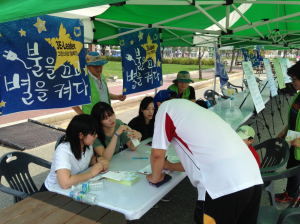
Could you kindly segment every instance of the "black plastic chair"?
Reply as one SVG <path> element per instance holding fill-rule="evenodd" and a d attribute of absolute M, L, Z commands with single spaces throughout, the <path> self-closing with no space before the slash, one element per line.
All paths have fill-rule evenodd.
<path fill-rule="evenodd" d="M 211 106 L 214 106 L 216 103 L 215 97 L 221 96 L 221 98 L 226 99 L 230 98 L 225 96 L 224 96 L 218 93 L 213 90 L 206 90 L 204 93 L 204 97 L 205 99 L 210 101 Z"/>
<path fill-rule="evenodd" d="M 66 134 L 64 134 L 60 136 L 57 141 L 55 147 L 55 151 L 57 147 L 57 146 L 63 142 L 65 140 Z"/>
<path fill-rule="evenodd" d="M 278 138 L 273 138 L 268 140 L 267 140 L 257 145 L 253 146 L 256 151 L 260 154 L 261 164 L 261 168 L 260 170 L 261 174 L 271 173 L 285 166 L 290 156 L 289 147 L 286 141 L 282 139 Z M 274 182 L 272 181 L 267 181 L 269 182 L 264 182 L 264 188 L 263 192 L 267 192 L 269 196 L 270 202 L 271 205 L 275 205 Z"/>
<path fill-rule="evenodd" d="M 33 163 L 49 169 L 51 168 L 51 162 L 47 161 L 43 159 L 27 153 L 21 152 L 10 152 L 0 157 L 0 191 L 14 196 L 14 201 L 15 203 L 39 191 L 38 190 L 35 184 L 32 179 L 28 168 L 30 163 Z M 10 187 L 7 187 L 2 184 L 3 178 L 4 176 Z"/>
<path fill-rule="evenodd" d="M 290 204 L 287 208 L 283 210 L 279 210 L 276 206 L 261 206 L 259 212 L 257 224 L 299 224 L 300 222 L 300 207 L 299 209 L 300 199 L 297 203 L 297 200 L 300 195 L 300 189 L 299 189 L 296 194 L 293 201 Z M 262 175 L 263 181 L 266 182 L 273 182 L 273 181 L 281 179 L 286 178 L 300 174 L 300 166 L 296 166 L 296 167 L 289 169 L 272 173 L 266 173 Z"/>

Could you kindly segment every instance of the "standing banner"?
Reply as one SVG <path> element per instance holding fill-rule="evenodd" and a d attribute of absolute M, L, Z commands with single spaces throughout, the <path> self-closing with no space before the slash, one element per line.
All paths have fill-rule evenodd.
<path fill-rule="evenodd" d="M 268 81 L 269 86 L 270 88 L 271 96 L 274 97 L 278 95 L 278 91 L 273 77 L 273 73 L 271 67 L 270 60 L 268 59 L 263 59 L 265 68 Z"/>
<path fill-rule="evenodd" d="M 286 58 L 286 62 L 287 68 L 290 68 L 291 66 L 290 62 L 288 58 Z"/>
<path fill-rule="evenodd" d="M 252 49 L 250 48 L 246 48 L 242 47 L 241 49 L 244 56 L 244 58 L 246 62 L 249 61 L 251 62 L 253 68 L 254 67 L 258 66 L 260 65 L 260 61 L 259 60 L 255 55 Z"/>
<path fill-rule="evenodd" d="M 282 73 L 280 64 L 279 63 L 279 59 L 277 58 L 272 60 L 274 61 L 273 62 L 276 76 L 278 81 L 279 89 L 281 89 L 286 88 L 285 81 Z"/>
<path fill-rule="evenodd" d="M 228 80 L 228 75 L 224 65 L 221 59 L 218 48 L 216 45 L 216 43 L 214 43 L 215 55 L 216 66 L 215 71 L 215 76 L 220 78 L 220 88 L 222 88 L 227 84 Z"/>
<path fill-rule="evenodd" d="M 287 75 L 287 69 L 288 67 L 286 58 L 279 58 L 280 65 L 282 72 L 285 83 L 290 83 L 292 82 L 291 78 Z"/>
<path fill-rule="evenodd" d="M 244 72 L 247 80 L 248 86 L 249 89 L 251 94 L 256 111 L 258 113 L 264 109 L 265 108 L 265 104 L 264 103 L 258 87 L 252 65 L 250 61 L 246 62 L 242 62 Z"/>
<path fill-rule="evenodd" d="M 159 33 L 157 28 L 152 28 L 150 29 L 146 29 L 130 33 L 119 37 L 120 43 L 122 60 L 123 76 L 123 95 L 126 95 L 134 93 L 140 92 L 159 87 L 163 85 L 162 72 L 161 54 L 160 47 L 160 40 Z M 123 28 L 119 28 L 119 33 L 129 31 L 132 29 Z"/>
<path fill-rule="evenodd" d="M 264 59 L 264 49 L 262 45 L 257 45 L 256 47 L 257 57 L 259 61 L 263 61 Z"/>
<path fill-rule="evenodd" d="M 80 105 L 90 103 L 90 90 L 84 49 L 83 47 L 84 35 L 83 22 L 77 19 L 68 19 L 51 16 L 44 16 L 34 17 L 0 24 L 0 115 L 5 115 L 21 111 L 43 109 L 62 108 Z"/>

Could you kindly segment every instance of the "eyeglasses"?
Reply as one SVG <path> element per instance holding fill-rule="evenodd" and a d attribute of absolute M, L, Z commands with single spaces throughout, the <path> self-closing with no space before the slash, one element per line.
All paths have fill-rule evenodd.
<path fill-rule="evenodd" d="M 293 82 L 299 78 L 294 78 L 293 80 L 292 78 L 292 82 Z"/>

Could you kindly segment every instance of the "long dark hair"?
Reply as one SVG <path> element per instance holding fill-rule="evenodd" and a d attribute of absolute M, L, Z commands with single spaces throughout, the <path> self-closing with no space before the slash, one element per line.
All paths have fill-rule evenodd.
<path fill-rule="evenodd" d="M 141 131 L 145 131 L 146 127 L 145 125 L 146 123 L 142 110 L 146 110 L 148 107 L 150 103 L 154 103 L 153 98 L 154 97 L 149 96 L 147 97 L 146 97 L 141 101 L 139 109 L 138 121 L 138 125 L 141 127 L 143 127 L 143 130 Z M 151 134 L 152 135 L 154 128 L 154 121 L 153 116 L 149 124 L 149 130 Z"/>
<path fill-rule="evenodd" d="M 64 141 L 65 142 L 69 142 L 71 147 L 71 150 L 77 160 L 81 160 L 81 147 L 80 143 L 79 134 L 82 133 L 84 137 L 90 134 L 94 135 L 93 134 L 97 133 L 98 126 L 96 121 L 92 116 L 85 114 L 80 114 L 82 115 L 77 115 L 73 117 L 73 118 L 69 124 L 66 131 L 66 137 Z M 88 146 L 84 145 L 83 150 L 84 153 L 88 147 Z"/>
<path fill-rule="evenodd" d="M 293 76 L 298 77 L 296 78 L 300 80 L 300 61 L 299 61 L 294 64 L 294 65 L 287 69 L 287 73 L 289 76 Z"/>
<path fill-rule="evenodd" d="M 102 121 L 105 117 L 105 115 L 110 116 L 113 114 L 114 114 L 113 108 L 108 104 L 104 102 L 97 102 L 93 107 L 91 112 L 91 116 L 96 120 L 99 127 L 98 132 L 97 130 L 98 138 L 104 147 L 105 148 L 107 147 L 105 143 L 105 134 L 103 128 Z"/>

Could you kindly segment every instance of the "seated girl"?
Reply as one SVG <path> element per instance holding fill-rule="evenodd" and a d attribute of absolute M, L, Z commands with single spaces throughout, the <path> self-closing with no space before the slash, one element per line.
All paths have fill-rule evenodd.
<path fill-rule="evenodd" d="M 60 187 L 64 189 L 67 189 L 81 182 L 86 181 L 95 176 L 102 170 L 107 170 L 109 163 L 105 158 L 94 156 L 94 152 L 92 146 L 97 136 L 96 129 L 97 131 L 97 123 L 94 118 L 89 115 L 83 114 L 74 117 L 69 124 L 66 131 L 66 137 L 62 143 L 58 145 L 53 156 L 50 172 L 40 190 L 41 191 L 48 191 L 54 184 L 59 183 Z M 80 173 L 89 167 L 90 164 L 92 167 L 87 173 Z"/>
<path fill-rule="evenodd" d="M 108 160 L 109 161 L 114 154 L 120 152 L 120 143 L 125 144 L 132 150 L 135 151 L 138 146 L 134 146 L 130 138 L 135 139 L 141 140 L 142 136 L 140 132 L 131 129 L 121 121 L 122 120 L 117 119 L 112 107 L 108 104 L 104 102 L 98 102 L 93 108 L 91 114 L 97 121 L 98 127 L 99 125 L 98 137 L 95 141 L 93 145 L 94 151 L 100 156 Z"/>
<path fill-rule="evenodd" d="M 154 116 L 154 108 L 153 97 L 148 96 L 150 97 L 145 97 L 141 102 L 139 110 L 139 115 L 131 120 L 128 125 L 132 129 L 136 130 L 142 134 L 142 139 L 140 140 L 144 140 L 150 137 L 153 137 L 154 125 L 153 114 Z"/>

